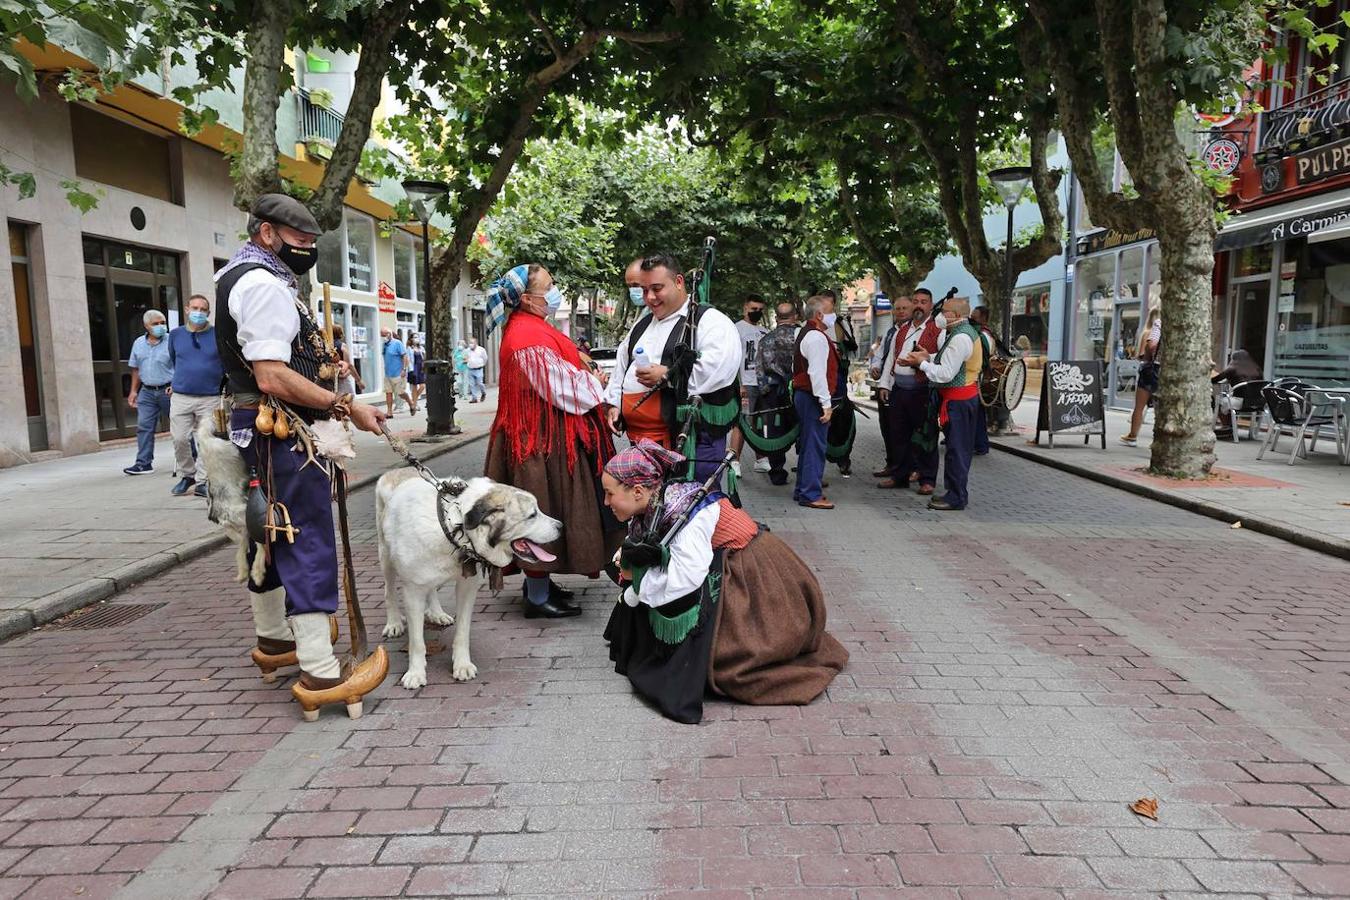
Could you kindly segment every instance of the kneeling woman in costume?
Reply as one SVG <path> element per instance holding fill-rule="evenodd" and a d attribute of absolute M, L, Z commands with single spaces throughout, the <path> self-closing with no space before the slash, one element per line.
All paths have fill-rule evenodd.
<path fill-rule="evenodd" d="M 615 668 L 668 717 L 687 724 L 701 721 L 704 689 L 739 702 L 761 705 L 806 704 L 822 693 L 849 658 L 846 649 L 825 630 L 826 610 L 818 581 L 806 564 L 786 545 L 717 492 L 701 498 L 699 484 L 669 484 L 659 509 L 655 499 L 668 471 L 687 462 L 685 457 L 646 439 L 611 458 L 602 475 L 606 504 L 629 527 L 630 541 L 642 541 L 652 534 L 663 535 L 688 512 L 687 521 L 669 544 L 668 562 L 642 570 L 621 565 L 624 591 L 605 631 Z"/>

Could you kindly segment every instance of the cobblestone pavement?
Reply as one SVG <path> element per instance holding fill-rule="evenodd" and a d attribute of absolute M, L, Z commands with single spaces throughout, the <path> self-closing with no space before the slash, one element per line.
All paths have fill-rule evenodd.
<path fill-rule="evenodd" d="M 1344 563 L 1007 456 L 977 459 L 969 511 L 928 513 L 919 497 L 833 476 L 834 513 L 801 510 L 757 478 L 744 491 L 750 508 L 818 567 L 830 598 L 831 627 L 853 656 L 826 696 L 807 708 L 756 708 L 711 702 L 701 727 L 672 725 L 642 705 L 609 666 L 600 634 L 613 593 L 579 578 L 586 616 L 544 625 L 519 616 L 511 591 L 482 599 L 474 620 L 475 682 L 451 683 L 447 649 L 431 658 L 429 686 L 413 694 L 396 685 L 404 654 L 357 722 L 329 709 L 315 726 L 301 723 L 285 682 L 264 686 L 246 661 L 251 626 L 223 553 L 201 559 L 125 593 L 116 603 L 161 605 L 139 621 L 98 631 L 41 630 L 0 646 L 0 897 L 281 897 L 503 895 L 928 898 L 1350 895 L 1350 632 Z M 367 491 L 355 503 L 363 591 L 374 632 L 383 622 Z M 478 468 L 481 446 L 441 458 L 437 470 Z M 1158 822 L 1143 820 L 1125 807 L 1142 796 L 1159 799 Z M 856 469 L 874 468 L 879 446 L 870 433 L 861 439 Z"/>

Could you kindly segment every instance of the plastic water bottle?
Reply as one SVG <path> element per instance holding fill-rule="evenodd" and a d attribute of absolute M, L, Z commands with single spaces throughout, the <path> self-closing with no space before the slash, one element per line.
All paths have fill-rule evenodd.
<path fill-rule="evenodd" d="M 635 348 L 633 358 L 633 364 L 636 370 L 641 370 L 650 364 L 643 347 L 640 346 Z"/>

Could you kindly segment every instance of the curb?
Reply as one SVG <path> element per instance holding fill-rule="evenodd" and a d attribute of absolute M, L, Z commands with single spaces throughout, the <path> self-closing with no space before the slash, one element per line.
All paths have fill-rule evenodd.
<path fill-rule="evenodd" d="M 1137 482 L 1054 458 L 1014 445 L 992 440 L 991 446 L 1004 452 L 1102 484 L 1230 524 L 1240 520 L 1243 529 L 1271 536 L 1302 547 L 1339 558 L 1350 560 L 1350 542 L 1302 531 L 1271 519 L 1243 512 L 1217 504 L 1173 494 L 1154 486 Z"/>
<path fill-rule="evenodd" d="M 87 606 L 104 601 L 133 586 L 178 565 L 197 558 L 226 545 L 229 541 L 224 534 L 214 533 L 186 541 L 173 548 L 130 563 L 107 574 L 95 576 L 32 600 L 24 607 L 0 611 L 0 640 L 5 640 L 34 629 Z M 461 441 L 446 441 L 426 448 L 418 458 L 425 461 L 486 439 L 490 433 L 486 430 Z M 385 473 L 406 464 L 401 464 L 352 481 L 348 489 L 351 493 L 370 487 Z"/>

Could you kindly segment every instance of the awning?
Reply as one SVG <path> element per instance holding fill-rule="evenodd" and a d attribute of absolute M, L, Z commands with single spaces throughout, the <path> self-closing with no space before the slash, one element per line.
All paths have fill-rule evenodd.
<path fill-rule="evenodd" d="M 1331 237 L 1313 237 L 1324 230 L 1345 225 L 1350 226 L 1350 188 L 1308 197 L 1275 206 L 1236 215 L 1222 228 L 1215 242 L 1215 251 L 1231 250 L 1305 236 L 1311 241 L 1335 239 Z"/>
<path fill-rule="evenodd" d="M 1318 243 L 1335 240 L 1350 238 L 1350 220 L 1341 224 L 1320 229 L 1307 238 L 1308 243 Z"/>

